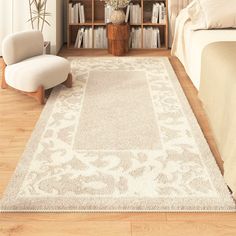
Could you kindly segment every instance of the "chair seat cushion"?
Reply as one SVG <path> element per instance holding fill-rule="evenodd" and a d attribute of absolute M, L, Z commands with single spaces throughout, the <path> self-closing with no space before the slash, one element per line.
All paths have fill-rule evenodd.
<path fill-rule="evenodd" d="M 38 87 L 43 86 L 46 90 L 60 84 L 66 80 L 68 75 L 70 72 L 70 66 L 69 62 L 65 59 L 57 56 L 49 55 L 41 55 L 23 61 L 16 64 L 10 65 L 6 67 L 5 76 L 7 84 L 16 89 L 26 92 L 33 92 L 37 91 Z"/>

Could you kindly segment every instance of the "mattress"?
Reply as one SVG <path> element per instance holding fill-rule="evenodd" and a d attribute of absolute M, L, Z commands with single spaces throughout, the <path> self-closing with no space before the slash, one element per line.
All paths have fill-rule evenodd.
<path fill-rule="evenodd" d="M 175 36 L 172 48 L 172 55 L 178 57 L 181 62 L 185 68 L 188 75 L 192 81 L 195 87 L 199 90 L 201 77 L 201 71 L 202 53 L 205 47 L 210 44 L 214 42 L 229 41 L 236 41 L 236 29 L 225 29 L 207 30 L 203 30 L 193 31 L 191 22 L 188 16 L 186 9 L 183 9 L 178 16 L 176 20 Z"/>

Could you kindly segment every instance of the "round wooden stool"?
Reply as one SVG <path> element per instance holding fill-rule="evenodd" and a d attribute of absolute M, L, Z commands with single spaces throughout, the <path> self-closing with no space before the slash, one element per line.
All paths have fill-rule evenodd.
<path fill-rule="evenodd" d="M 107 25 L 107 29 L 108 45 L 108 52 L 116 56 L 121 56 L 128 52 L 129 46 L 130 28 L 128 24 L 126 24 L 116 25 L 111 23 Z"/>

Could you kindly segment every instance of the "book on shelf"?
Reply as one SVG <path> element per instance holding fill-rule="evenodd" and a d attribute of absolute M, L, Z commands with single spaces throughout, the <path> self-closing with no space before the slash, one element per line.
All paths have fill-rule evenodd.
<path fill-rule="evenodd" d="M 86 28 L 85 31 L 84 37 L 83 40 L 83 48 L 92 48 L 93 36 L 93 34 L 92 27 L 88 27 L 90 28 Z"/>
<path fill-rule="evenodd" d="M 77 35 L 75 43 L 74 48 L 81 48 L 82 43 L 85 29 L 83 28 L 85 27 L 83 27 L 79 29 Z"/>
<path fill-rule="evenodd" d="M 85 23 L 85 16 L 84 9 L 84 5 L 83 5 L 80 3 L 69 3 L 69 23 L 72 24 Z"/>
<path fill-rule="evenodd" d="M 155 3 L 154 5 L 153 3 L 152 13 L 152 17 L 151 22 L 154 23 L 158 23 L 159 21 L 159 3 Z"/>
<path fill-rule="evenodd" d="M 160 48 L 161 46 L 160 36 L 160 32 L 158 27 L 145 27 L 143 30 L 143 48 Z"/>
<path fill-rule="evenodd" d="M 111 19 L 111 15 L 113 11 L 112 7 L 108 5 L 106 5 L 104 6 L 105 10 L 104 13 L 105 11 L 105 19 L 104 20 L 106 24 L 111 22 L 110 17 Z"/>
<path fill-rule="evenodd" d="M 131 3 L 130 5 L 129 3 L 130 19 L 130 24 L 141 24 L 142 21 L 141 16 L 142 16 L 141 11 L 141 6 L 139 4 L 135 4 Z"/>
<path fill-rule="evenodd" d="M 108 46 L 107 40 L 106 29 L 105 27 L 98 27 L 94 29 L 94 48 L 107 48 Z"/>
<path fill-rule="evenodd" d="M 85 23 L 85 18 L 84 5 L 80 5 L 80 12 L 79 10 L 80 16 L 80 23 Z"/>
<path fill-rule="evenodd" d="M 128 23 L 130 12 L 130 5 L 128 5 L 126 11 L 125 23 Z"/>
<path fill-rule="evenodd" d="M 164 3 L 154 3 L 153 6 L 152 11 L 152 15 L 151 22 L 154 23 L 165 24 L 166 22 L 166 8 Z"/>
<path fill-rule="evenodd" d="M 160 8 L 159 17 L 159 23 L 161 24 L 165 24 L 166 22 L 166 8 L 163 2 L 162 4 L 161 2 L 160 6 L 159 10 Z"/>
<path fill-rule="evenodd" d="M 130 42 L 129 41 L 130 47 L 131 48 L 141 48 L 141 42 L 142 32 L 141 27 L 133 27 L 131 31 Z"/>

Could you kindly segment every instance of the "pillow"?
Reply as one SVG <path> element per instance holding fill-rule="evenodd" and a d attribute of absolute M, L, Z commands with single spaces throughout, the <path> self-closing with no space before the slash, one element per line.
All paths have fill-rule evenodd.
<path fill-rule="evenodd" d="M 205 29 L 228 28 L 236 28 L 236 0 L 193 0 L 187 7 L 187 9 L 188 13 L 193 25 L 193 30 Z"/>

